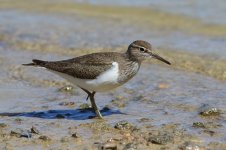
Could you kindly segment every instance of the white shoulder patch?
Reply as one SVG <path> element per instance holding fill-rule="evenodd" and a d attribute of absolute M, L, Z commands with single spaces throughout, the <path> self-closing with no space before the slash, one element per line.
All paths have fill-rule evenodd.
<path fill-rule="evenodd" d="M 117 62 L 113 62 L 112 65 L 112 67 L 98 76 L 95 80 L 91 80 L 90 82 L 95 82 L 97 84 L 101 84 L 110 82 L 113 83 L 117 83 L 119 74 L 119 67 Z"/>

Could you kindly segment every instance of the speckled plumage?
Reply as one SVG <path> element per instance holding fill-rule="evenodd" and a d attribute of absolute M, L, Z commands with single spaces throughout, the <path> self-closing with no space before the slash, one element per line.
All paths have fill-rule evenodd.
<path fill-rule="evenodd" d="M 127 80 L 127 78 L 131 78 L 138 71 L 139 67 L 136 66 L 141 64 L 134 61 L 130 61 L 128 55 L 124 53 L 109 52 L 105 53 L 95 53 L 82 56 L 66 60 L 58 61 L 49 61 L 33 60 L 36 65 L 47 68 L 47 69 L 67 74 L 72 76 L 76 78 L 85 79 L 94 79 L 101 74 L 101 73 L 106 71 L 112 67 L 112 63 L 114 62 L 118 62 L 119 64 L 119 68 L 120 76 L 122 76 L 121 80 L 119 77 L 119 82 L 123 82 L 123 80 Z M 137 70 L 131 70 L 132 67 L 133 69 L 133 65 Z"/>
<path fill-rule="evenodd" d="M 102 118 L 102 117 L 95 103 L 94 96 L 96 92 L 101 92 L 113 89 L 125 83 L 133 77 L 135 76 L 138 71 L 143 60 L 152 57 L 160 60 L 168 64 L 171 63 L 156 54 L 152 52 L 152 47 L 150 43 L 141 40 L 137 40 L 130 44 L 127 51 L 124 53 L 113 52 L 109 52 L 95 53 L 77 57 L 71 59 L 59 61 L 45 61 L 34 59 L 32 63 L 24 65 L 31 66 L 40 66 L 46 68 L 51 71 L 57 74 L 71 82 L 79 87 L 85 91 L 88 95 L 91 101 L 92 106 L 94 109 L 98 117 Z"/>

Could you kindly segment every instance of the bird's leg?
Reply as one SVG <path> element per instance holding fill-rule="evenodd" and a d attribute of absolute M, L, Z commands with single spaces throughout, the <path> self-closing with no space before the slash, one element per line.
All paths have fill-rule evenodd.
<path fill-rule="evenodd" d="M 90 101 L 93 109 L 97 116 L 98 117 L 101 119 L 103 119 L 103 118 L 95 102 L 94 96 L 96 92 L 92 92 L 92 93 L 87 90 L 83 88 L 80 88 L 88 94 L 86 101 L 87 100 L 88 100 L 89 97 L 90 99 Z"/>
<path fill-rule="evenodd" d="M 92 93 L 87 90 L 83 88 L 81 88 L 83 91 L 87 93 L 87 96 L 86 101 L 87 101 Z"/>
<path fill-rule="evenodd" d="M 103 118 L 95 102 L 94 96 L 96 92 L 92 92 L 90 96 L 89 94 L 89 96 L 91 103 L 92 107 L 94 110 L 98 118 L 99 117 L 100 119 L 104 119 Z"/>

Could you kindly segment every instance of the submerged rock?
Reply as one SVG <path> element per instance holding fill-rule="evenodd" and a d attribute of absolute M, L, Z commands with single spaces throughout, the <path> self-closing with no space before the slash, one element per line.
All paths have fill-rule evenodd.
<path fill-rule="evenodd" d="M 193 125 L 193 127 L 200 128 L 205 128 L 205 127 L 204 123 L 200 122 L 194 122 Z"/>
<path fill-rule="evenodd" d="M 130 130 L 135 128 L 133 125 L 128 122 L 124 120 L 122 121 L 121 121 L 115 124 L 114 128 L 121 130 Z"/>
<path fill-rule="evenodd" d="M 148 142 L 150 142 L 154 144 L 164 145 L 168 143 L 168 142 L 172 142 L 173 140 L 173 135 L 170 133 L 165 132 L 161 132 L 157 135 L 151 135 L 153 136 L 149 137 Z"/>
<path fill-rule="evenodd" d="M 200 115 L 205 116 L 215 116 L 220 115 L 221 111 L 217 108 L 216 107 L 212 107 L 209 105 L 206 104 L 204 105 L 200 108 Z"/>

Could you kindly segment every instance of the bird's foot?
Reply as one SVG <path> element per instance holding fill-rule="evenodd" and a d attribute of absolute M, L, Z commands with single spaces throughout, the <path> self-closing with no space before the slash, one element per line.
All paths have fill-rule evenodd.
<path fill-rule="evenodd" d="M 103 119 L 103 117 L 100 112 L 99 109 L 92 108 L 94 109 L 94 111 L 99 119 Z"/>

